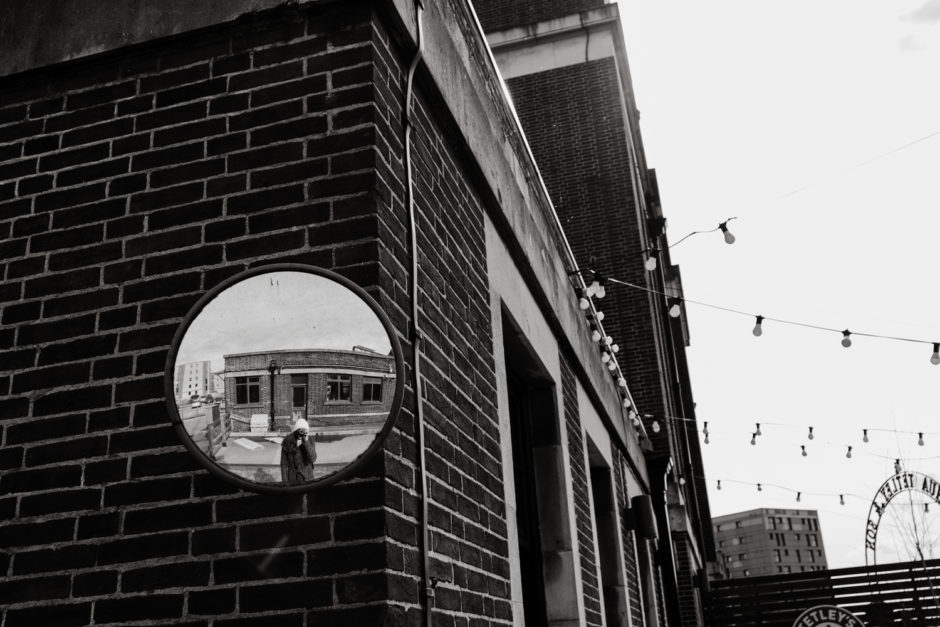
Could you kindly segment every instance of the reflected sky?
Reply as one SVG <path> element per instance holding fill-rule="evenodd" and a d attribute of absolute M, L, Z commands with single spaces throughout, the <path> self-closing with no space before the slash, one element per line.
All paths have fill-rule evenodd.
<path fill-rule="evenodd" d="M 294 271 L 278 271 L 250 277 L 222 291 L 192 321 L 180 345 L 176 364 L 210 360 L 213 372 L 223 370 L 223 355 L 246 352 L 316 348 L 350 350 L 356 344 L 387 355 L 391 349 L 390 341 L 379 318 L 365 302 L 349 289 L 327 278 L 310 273 Z"/>

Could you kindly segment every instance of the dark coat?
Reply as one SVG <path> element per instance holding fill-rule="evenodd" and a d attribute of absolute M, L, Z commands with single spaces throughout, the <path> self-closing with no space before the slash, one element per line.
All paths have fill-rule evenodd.
<path fill-rule="evenodd" d="M 283 439 L 281 449 L 281 465 L 282 481 L 289 484 L 301 483 L 313 480 L 314 476 L 314 463 L 317 457 L 315 442 L 312 437 L 308 437 L 301 445 L 297 444 L 299 437 L 295 431 Z M 301 447 L 306 449 L 310 462 L 306 463 Z"/>

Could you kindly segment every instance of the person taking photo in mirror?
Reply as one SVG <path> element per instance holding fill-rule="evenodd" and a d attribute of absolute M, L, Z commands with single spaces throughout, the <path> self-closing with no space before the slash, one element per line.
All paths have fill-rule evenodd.
<path fill-rule="evenodd" d="M 281 446 L 281 465 L 282 481 L 288 484 L 294 484 L 312 481 L 314 477 L 314 464 L 317 457 L 315 437 L 311 439 L 308 434 L 309 430 L 309 424 L 305 419 L 301 418 L 295 422 L 292 432 L 283 439 Z"/>

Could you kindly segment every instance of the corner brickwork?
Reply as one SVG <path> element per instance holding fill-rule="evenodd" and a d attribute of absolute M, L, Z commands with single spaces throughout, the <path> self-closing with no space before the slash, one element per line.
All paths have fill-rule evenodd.
<path fill-rule="evenodd" d="M 377 145 L 377 39 L 370 10 L 361 3 L 277 10 L 177 38 L 1 80 L 4 105 L 0 112 L 0 347 L 5 352 L 0 369 L 0 575 L 0 604 L 4 626 L 119 624 L 141 620 L 223 625 L 306 625 L 308 620 L 370 625 L 403 620 L 407 612 L 394 602 L 410 586 L 388 570 L 401 567 L 402 555 L 387 551 L 385 537 L 414 537 L 386 519 L 384 503 L 397 503 L 382 477 L 399 466 L 391 452 L 379 457 L 355 479 L 305 496 L 262 496 L 237 491 L 200 468 L 184 450 L 169 423 L 163 397 L 164 362 L 173 333 L 196 300 L 220 281 L 254 265 L 296 261 L 332 269 L 357 282 L 384 304 L 389 298 L 380 268 L 380 188 L 375 165 L 384 146 Z"/>

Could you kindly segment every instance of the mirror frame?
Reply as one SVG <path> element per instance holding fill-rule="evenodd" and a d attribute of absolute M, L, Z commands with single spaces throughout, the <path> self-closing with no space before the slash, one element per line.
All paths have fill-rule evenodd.
<path fill-rule="evenodd" d="M 259 493 L 274 494 L 304 493 L 331 485 L 353 475 L 381 449 L 399 414 L 404 394 L 404 364 L 401 346 L 396 332 L 388 315 L 363 288 L 333 271 L 311 265 L 291 263 L 275 263 L 255 267 L 229 277 L 205 293 L 190 310 L 178 327 L 167 355 L 164 373 L 164 393 L 169 419 L 185 447 L 196 460 L 212 474 L 226 482 L 248 491 Z M 277 483 L 266 484 L 250 481 L 227 470 L 215 462 L 198 447 L 186 430 L 176 403 L 174 384 L 176 358 L 184 336 L 195 319 L 209 303 L 225 290 L 249 278 L 265 274 L 285 271 L 312 274 L 335 282 L 347 288 L 368 305 L 378 318 L 389 337 L 396 369 L 396 386 L 390 409 L 384 425 L 370 445 L 350 463 L 341 469 L 323 478 L 302 484 L 288 485 Z"/>

